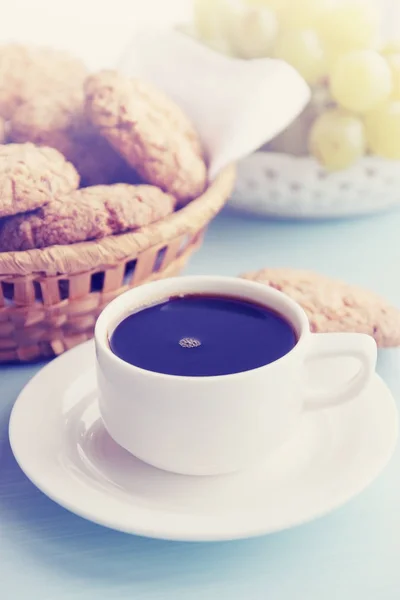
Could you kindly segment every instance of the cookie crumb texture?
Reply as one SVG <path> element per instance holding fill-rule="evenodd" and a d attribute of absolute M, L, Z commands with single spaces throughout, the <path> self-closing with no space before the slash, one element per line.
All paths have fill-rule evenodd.
<path fill-rule="evenodd" d="M 79 176 L 73 165 L 66 160 L 63 155 L 53 148 L 37 147 L 31 144 L 9 144 L 0 146 L 0 216 L 4 217 L 33 210 L 43 206 L 60 194 L 67 194 L 79 187 Z"/>
<path fill-rule="evenodd" d="M 317 333 L 334 332 L 349 332 L 364 333 L 374 337 L 379 347 L 395 347 L 400 345 L 400 311 L 387 303 L 384 299 L 365 289 L 344 283 L 310 271 L 290 269 L 267 269 L 243 274 L 242 278 L 268 285 L 286 294 L 301 305 L 307 314 L 310 321 L 312 331 Z"/>
<path fill-rule="evenodd" d="M 98 239 L 106 236 L 134 230 L 160 220 L 173 212 L 175 199 L 154 186 L 141 185 L 116 184 L 112 185 L 87 187 L 53 200 L 38 210 L 26 215 L 21 215 L 4 220 L 0 228 L 0 251 L 15 251 L 46 247 L 58 244 L 71 244 L 88 240 Z"/>
<path fill-rule="evenodd" d="M 207 179 L 207 169 L 203 158 L 200 140 L 191 122 L 174 102 L 150 84 L 137 80 L 129 79 L 114 71 L 103 71 L 89 77 L 85 82 L 86 98 L 86 113 L 93 124 L 99 131 L 138 173 L 146 181 L 175 196 L 181 205 L 200 195 L 205 190 Z"/>

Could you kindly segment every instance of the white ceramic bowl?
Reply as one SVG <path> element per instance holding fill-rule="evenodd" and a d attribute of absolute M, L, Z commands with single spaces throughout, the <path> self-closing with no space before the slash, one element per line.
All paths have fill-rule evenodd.
<path fill-rule="evenodd" d="M 300 157 L 271 152 L 257 152 L 240 162 L 236 186 L 229 205 L 238 210 L 261 216 L 303 219 L 319 219 L 349 217 L 381 212 L 400 204 L 400 161 L 392 161 L 372 156 L 365 157 L 352 167 L 339 172 L 328 172 L 311 157 Z"/>

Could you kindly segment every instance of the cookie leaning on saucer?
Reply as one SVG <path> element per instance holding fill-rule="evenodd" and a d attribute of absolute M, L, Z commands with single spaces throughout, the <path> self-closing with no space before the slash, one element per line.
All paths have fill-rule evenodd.
<path fill-rule="evenodd" d="M 200 195 L 204 191 L 207 181 L 207 169 L 204 161 L 199 137 L 190 121 L 178 106 L 173 101 L 152 85 L 139 80 L 127 78 L 114 71 L 103 71 L 89 77 L 85 82 L 87 116 L 99 131 L 139 174 L 144 180 L 175 196 L 181 205 Z"/>
<path fill-rule="evenodd" d="M 267 268 L 262 270 L 243 274 L 242 278 L 268 285 L 286 294 L 301 305 L 307 314 L 310 321 L 312 331 L 320 333 L 329 332 L 348 332 L 365 333 L 374 337 L 379 347 L 394 347 L 400 345 L 400 311 L 387 303 L 384 299 L 365 289 L 336 280 L 311 271 L 282 268 Z"/>
<path fill-rule="evenodd" d="M 62 244 L 71 244 L 83 241 L 96 239 L 137 229 L 162 219 L 173 212 L 176 199 L 153 186 L 145 185 L 113 184 L 115 185 L 96 186 L 79 189 L 66 196 L 60 196 L 34 212 L 5 219 L 0 226 L 0 252 L 26 250 Z"/>
<path fill-rule="evenodd" d="M 78 188 L 79 184 L 79 176 L 73 165 L 66 160 L 63 155 L 53 148 L 43 147 L 37 147 L 32 144 L 16 144 L 0 145 L 0 217 L 4 217 L 33 210 L 45 205 L 55 197 L 61 194 L 66 194 Z"/>

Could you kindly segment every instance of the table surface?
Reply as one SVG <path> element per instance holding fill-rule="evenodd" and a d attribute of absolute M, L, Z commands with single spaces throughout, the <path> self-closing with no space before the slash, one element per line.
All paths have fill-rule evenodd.
<path fill-rule="evenodd" d="M 400 593 L 400 450 L 396 453 L 390 465 L 370 488 L 343 508 L 320 520 L 285 532 L 261 538 L 237 542 L 210 544 L 183 544 L 141 539 L 101 528 L 74 516 L 45 497 L 28 481 L 16 465 L 9 447 L 7 429 L 10 410 L 20 390 L 37 370 L 39 366 L 9 366 L 0 368 L 1 393 L 0 408 L 0 595 L 3 600 L 143 600 L 147 599 L 178 600 L 213 599 L 274 600 L 306 599 L 311 600 L 398 600 Z M 399 248 L 400 212 L 349 221 L 315 223 L 311 222 L 266 221 L 224 212 L 210 227 L 203 247 L 192 260 L 186 273 L 235 275 L 247 270 L 267 266 L 288 266 L 314 269 L 375 289 L 400 306 Z M 391 388 L 396 398 L 400 399 L 399 351 L 383 351 L 379 358 L 379 371 Z"/>

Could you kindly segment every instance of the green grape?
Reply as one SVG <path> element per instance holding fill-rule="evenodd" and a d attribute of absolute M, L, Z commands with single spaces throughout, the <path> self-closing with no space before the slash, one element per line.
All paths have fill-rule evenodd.
<path fill-rule="evenodd" d="M 326 19 L 329 14 L 333 0 L 296 0 L 291 3 L 286 5 L 281 11 L 281 17 L 280 21 L 283 28 L 298 28 L 303 29 L 314 28 L 318 29 L 322 21 Z"/>
<path fill-rule="evenodd" d="M 400 101 L 389 101 L 381 105 L 376 109 L 366 115 L 365 120 L 367 139 L 368 146 L 372 153 L 390 159 L 400 159 Z"/>
<path fill-rule="evenodd" d="M 392 76 L 392 88 L 391 99 L 400 101 L 400 53 L 394 54 L 389 54 L 386 58 L 388 64 L 390 68 Z"/>
<path fill-rule="evenodd" d="M 278 30 L 278 21 L 274 12 L 267 8 L 258 9 L 239 5 L 227 12 L 225 24 L 227 36 L 234 53 L 241 58 L 250 59 L 267 57 L 271 55 L 272 49 L 276 39 Z"/>
<path fill-rule="evenodd" d="M 321 115 L 328 110 L 336 107 L 336 104 L 333 99 L 330 93 L 329 87 L 325 84 L 314 88 L 309 104 L 312 108 L 312 110 L 314 115 L 313 122 L 316 117 Z"/>
<path fill-rule="evenodd" d="M 308 145 L 307 141 L 309 132 L 309 124 L 306 108 L 289 126 L 268 143 L 266 150 L 277 153 L 289 154 L 295 156 L 304 156 L 308 155 Z"/>
<path fill-rule="evenodd" d="M 362 120 L 357 117 L 339 109 L 331 109 L 317 118 L 312 127 L 309 140 L 309 149 L 311 154 L 323 165 L 330 170 L 341 170 L 349 167 L 365 154 L 366 150 L 366 142 L 365 129 Z"/>
<path fill-rule="evenodd" d="M 221 18 L 221 14 L 223 7 L 223 2 L 220 0 L 194 0 L 194 17 L 193 15 L 195 29 L 197 34 L 202 41 L 218 38 L 221 36 L 223 25 L 223 21 Z"/>
<path fill-rule="evenodd" d="M 399 54 L 400 52 L 400 40 L 392 40 L 383 45 L 384 46 L 380 49 L 380 53 L 385 56 L 388 56 L 392 54 Z"/>
<path fill-rule="evenodd" d="M 320 25 L 320 32 L 325 42 L 332 47 L 336 48 L 340 51 L 349 51 L 359 49 L 371 49 L 376 48 L 380 35 L 382 19 L 382 9 L 379 9 L 377 0 L 332 0 L 332 7 L 321 16 Z"/>
<path fill-rule="evenodd" d="M 326 57 L 324 49 L 316 32 L 312 30 L 288 30 L 279 36 L 275 49 L 275 57 L 284 60 L 293 66 L 304 78 L 309 84 L 314 85 L 318 83 L 327 73 Z"/>
<path fill-rule="evenodd" d="M 268 150 L 281 153 L 286 153 L 297 156 L 309 155 L 308 141 L 311 128 L 316 119 L 322 114 L 334 106 L 332 99 L 326 86 L 319 86 L 313 90 L 310 101 L 300 115 L 282 132 L 275 137 L 268 145 Z"/>
<path fill-rule="evenodd" d="M 392 89 L 392 76 L 389 66 L 383 57 L 373 50 L 360 50 L 343 55 L 336 61 L 331 74 L 330 83 L 332 95 L 339 105 L 349 110 L 362 113 L 371 110 L 381 102 L 388 98 Z"/>
<path fill-rule="evenodd" d="M 272 10 L 278 14 L 283 10 L 284 10 L 289 3 L 289 0 L 244 0 L 246 5 L 257 8 L 268 8 Z"/>

